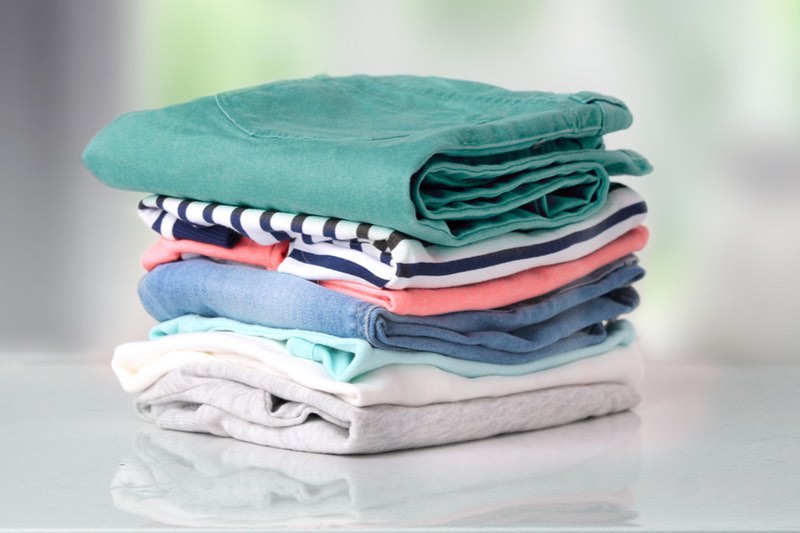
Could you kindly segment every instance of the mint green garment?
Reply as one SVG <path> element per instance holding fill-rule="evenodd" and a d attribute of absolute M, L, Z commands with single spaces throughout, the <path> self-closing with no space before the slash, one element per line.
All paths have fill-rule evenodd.
<path fill-rule="evenodd" d="M 161 109 L 129 113 L 116 119 L 93 138 L 83 154 L 84 164 L 105 183 L 114 187 L 239 206 L 339 218 L 389 227 L 424 241 L 454 247 L 514 231 L 557 227 L 583 220 L 604 204 L 610 175 L 648 173 L 652 168 L 643 157 L 629 150 L 605 151 L 601 135 L 630 126 L 632 115 L 620 100 L 594 93 L 558 94 L 539 92 L 515 92 L 476 82 L 409 76 L 372 77 L 368 76 L 322 77 L 283 81 L 206 97 Z"/>
<path fill-rule="evenodd" d="M 523 364 L 495 364 L 465 360 L 429 352 L 397 351 L 374 348 L 367 342 L 361 339 L 339 337 L 311 331 L 280 329 L 248 324 L 221 317 L 204 317 L 197 315 L 185 315 L 162 323 L 151 329 L 150 338 L 155 339 L 166 335 L 202 332 L 230 332 L 285 342 L 289 354 L 321 363 L 335 380 L 348 382 L 357 381 L 358 376 L 380 367 L 397 364 L 431 365 L 448 372 L 471 378 L 489 375 L 518 376 L 559 366 L 581 359 L 605 353 L 619 346 L 628 346 L 635 338 L 635 331 L 631 323 L 625 320 L 613 321 L 607 325 L 608 337 L 601 343 L 554 355 Z"/>

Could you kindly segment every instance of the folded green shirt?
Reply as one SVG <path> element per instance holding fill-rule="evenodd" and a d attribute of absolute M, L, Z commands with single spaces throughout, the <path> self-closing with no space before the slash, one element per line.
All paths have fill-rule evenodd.
<path fill-rule="evenodd" d="M 605 202 L 610 174 L 644 175 L 652 169 L 643 157 L 629 150 L 605 151 L 601 135 L 630 126 L 631 114 L 620 100 L 594 93 L 558 94 L 539 92 L 516 92 L 476 82 L 409 76 L 374 77 L 359 75 L 282 81 L 206 97 L 161 109 L 136 112 L 120 116 L 97 135 L 84 151 L 84 164 L 104 182 L 114 187 L 219 203 L 295 213 L 326 216 L 387 226 L 429 243 L 456 246 L 500 235 L 509 231 L 557 227 L 585 219 Z"/>

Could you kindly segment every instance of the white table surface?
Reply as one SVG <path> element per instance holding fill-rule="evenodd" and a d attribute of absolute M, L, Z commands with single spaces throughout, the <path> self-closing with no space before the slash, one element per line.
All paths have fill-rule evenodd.
<path fill-rule="evenodd" d="M 649 362 L 641 406 L 631 413 L 546 430 L 424 450 L 360 457 L 337 457 L 276 450 L 208 436 L 156 430 L 135 418 L 130 398 L 120 390 L 108 366 L 63 356 L 3 354 L 0 362 L 0 529 L 17 531 L 46 529 L 156 531 L 196 526 L 214 530 L 250 527 L 293 530 L 334 526 L 339 529 L 392 529 L 417 528 L 462 531 L 478 528 L 501 530 L 636 530 L 649 531 L 702 530 L 800 530 L 800 366 L 728 366 Z"/>

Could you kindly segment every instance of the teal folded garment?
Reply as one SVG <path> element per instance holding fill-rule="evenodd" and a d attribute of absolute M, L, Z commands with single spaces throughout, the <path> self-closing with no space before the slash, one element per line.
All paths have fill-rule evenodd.
<path fill-rule="evenodd" d="M 466 360 L 430 352 L 385 350 L 374 347 L 362 339 L 346 338 L 310 331 L 273 328 L 245 323 L 221 317 L 205 317 L 197 315 L 184 315 L 177 318 L 162 322 L 151 329 L 150 338 L 156 339 L 166 335 L 205 332 L 229 332 L 286 342 L 286 348 L 291 355 L 315 361 L 322 364 L 334 379 L 349 382 L 372 370 L 391 365 L 430 365 L 454 374 L 470 378 L 490 375 L 519 376 L 560 366 L 582 359 L 602 354 L 618 347 L 630 345 L 635 340 L 635 331 L 631 323 L 625 320 L 612 321 L 606 325 L 607 335 L 602 342 L 520 364 L 497 364 Z"/>
<path fill-rule="evenodd" d="M 161 109 L 130 113 L 117 118 L 93 139 L 83 154 L 84 164 L 109 186 L 218 203 L 367 222 L 392 228 L 421 240 L 444 245 L 462 245 L 517 230 L 558 227 L 585 219 L 601 206 L 606 198 L 609 176 L 623 174 L 642 175 L 652 170 L 645 158 L 629 150 L 605 151 L 601 135 L 630 126 L 632 116 L 621 101 L 594 93 L 561 94 L 513 91 L 474 82 L 407 76 L 372 77 L 368 76 L 324 77 L 283 81 L 216 95 Z"/>

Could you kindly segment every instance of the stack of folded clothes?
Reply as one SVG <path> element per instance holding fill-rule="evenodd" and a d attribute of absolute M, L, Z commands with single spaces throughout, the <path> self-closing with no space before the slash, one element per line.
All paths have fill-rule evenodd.
<path fill-rule="evenodd" d="M 342 454 L 369 453 L 442 444 L 546 427 L 629 409 L 640 400 L 634 388 L 642 369 L 630 323 L 618 317 L 635 309 L 639 298 L 632 284 L 645 274 L 634 254 L 646 245 L 645 202 L 633 189 L 610 181 L 611 175 L 645 175 L 652 167 L 633 151 L 604 149 L 603 135 L 630 126 L 632 116 L 621 101 L 594 93 L 560 94 L 512 91 L 473 82 L 409 76 L 352 76 L 283 81 L 120 117 L 98 134 L 84 152 L 84 162 L 102 181 L 114 187 L 154 193 L 139 203 L 139 215 L 162 239 L 144 253 L 147 272 L 138 289 L 144 308 L 159 321 L 147 341 L 119 346 L 111 363 L 125 390 L 136 393 L 138 413 L 161 427 L 220 435 L 287 449 Z"/>

